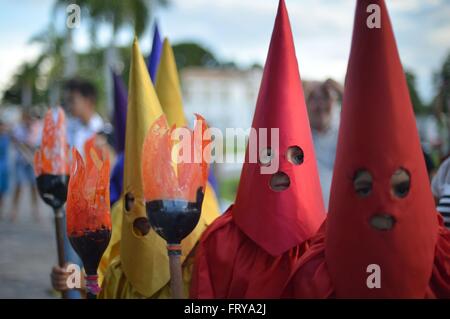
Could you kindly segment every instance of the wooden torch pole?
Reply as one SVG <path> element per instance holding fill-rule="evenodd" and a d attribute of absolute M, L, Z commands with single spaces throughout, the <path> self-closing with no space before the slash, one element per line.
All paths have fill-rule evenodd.
<path fill-rule="evenodd" d="M 63 268 L 65 265 L 65 261 L 64 238 L 64 212 L 62 208 L 57 208 L 59 209 L 54 209 L 54 213 L 55 229 L 57 249 L 58 263 L 59 267 Z M 67 292 L 62 292 L 62 298 L 64 299 L 68 299 L 67 296 Z"/>
<path fill-rule="evenodd" d="M 170 282 L 171 291 L 173 299 L 183 299 L 185 298 L 183 290 L 183 285 L 182 270 L 180 258 L 181 254 L 181 244 L 168 244 L 167 246 L 169 258 L 170 274 L 171 277 Z"/>

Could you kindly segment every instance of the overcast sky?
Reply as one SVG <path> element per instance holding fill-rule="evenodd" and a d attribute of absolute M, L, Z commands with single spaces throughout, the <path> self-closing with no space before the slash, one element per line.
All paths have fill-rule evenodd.
<path fill-rule="evenodd" d="M 174 42 L 189 40 L 198 41 L 210 49 L 222 60 L 234 61 L 243 67 L 257 62 L 264 65 L 278 2 L 273 0 L 173 0 L 169 8 L 156 10 L 155 15 L 158 19 L 162 33 Z M 301 75 L 305 79 L 322 79 L 330 77 L 343 81 L 350 47 L 355 1 L 349 0 L 286 0 L 292 26 Z M 450 0 L 386 0 L 388 5 L 402 61 L 405 67 L 414 71 L 417 75 L 420 94 L 427 101 L 433 96 L 433 73 L 438 70 L 450 48 Z M 0 94 L 4 90 L 18 66 L 25 61 L 31 61 L 39 54 L 40 47 L 27 43 L 31 36 L 44 29 L 50 22 L 53 0 L 0 0 Z M 89 43 L 89 36 L 86 31 L 86 24 L 82 18 L 82 27 L 75 32 L 75 44 L 77 50 L 87 50 Z M 132 37 L 131 30 L 123 30 L 118 37 L 119 44 L 129 44 Z M 147 53 L 150 48 L 150 29 L 141 39 L 142 50 Z M 101 42 L 108 43 L 109 33 L 106 28 L 100 31 Z"/>

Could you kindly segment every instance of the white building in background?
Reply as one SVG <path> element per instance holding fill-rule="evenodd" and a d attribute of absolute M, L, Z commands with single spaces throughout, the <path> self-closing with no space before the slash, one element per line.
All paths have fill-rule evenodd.
<path fill-rule="evenodd" d="M 233 68 L 220 68 L 214 69 L 208 68 L 193 67 L 183 69 L 180 74 L 180 79 L 183 92 L 183 101 L 185 113 L 192 125 L 193 117 L 192 113 L 197 113 L 203 116 L 211 127 L 219 128 L 222 132 L 225 139 L 225 128 L 240 128 L 245 131 L 251 127 L 254 112 L 258 93 L 262 76 L 262 68 L 253 68 L 245 70 L 241 70 Z M 238 178 L 242 168 L 242 163 L 245 157 L 245 148 L 239 149 L 234 156 L 234 151 L 227 152 L 227 156 L 232 153 L 236 161 L 235 163 L 223 163 L 214 165 L 215 175 L 219 180 Z M 221 199 L 221 207 L 224 211 L 231 203 Z"/>
<path fill-rule="evenodd" d="M 253 68 L 245 70 L 241 70 L 233 68 L 219 68 L 213 69 L 209 68 L 191 67 L 182 70 L 180 75 L 183 93 L 184 104 L 184 108 L 189 120 L 192 120 L 192 114 L 195 113 L 201 114 L 207 121 L 210 127 L 216 127 L 222 129 L 224 133 L 225 128 L 241 128 L 245 129 L 250 128 L 256 103 L 257 97 L 262 76 L 262 69 L 258 68 Z"/>

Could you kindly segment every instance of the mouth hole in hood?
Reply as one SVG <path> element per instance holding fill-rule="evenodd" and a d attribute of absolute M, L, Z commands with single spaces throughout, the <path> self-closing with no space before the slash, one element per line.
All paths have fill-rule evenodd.
<path fill-rule="evenodd" d="M 289 188 L 290 184 L 290 180 L 289 176 L 285 173 L 280 171 L 274 174 L 273 174 L 269 182 L 269 186 L 273 191 L 280 192 L 285 190 Z"/>
<path fill-rule="evenodd" d="M 138 237 L 142 237 L 147 235 L 149 232 L 151 228 L 151 226 L 147 218 L 143 217 L 139 217 L 135 219 L 133 223 L 133 230 L 134 234 Z"/>
<path fill-rule="evenodd" d="M 372 228 L 379 231 L 388 231 L 393 229 L 396 223 L 396 220 L 392 215 L 383 213 L 373 215 L 370 219 L 369 222 Z"/>

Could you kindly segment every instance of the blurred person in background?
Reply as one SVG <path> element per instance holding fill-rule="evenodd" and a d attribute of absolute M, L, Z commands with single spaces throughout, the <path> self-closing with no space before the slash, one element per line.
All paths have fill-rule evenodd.
<path fill-rule="evenodd" d="M 8 190 L 9 182 L 8 159 L 9 153 L 8 154 L 10 140 L 5 123 L 0 120 L 0 221 L 3 217 L 3 198 L 5 194 Z"/>
<path fill-rule="evenodd" d="M 431 182 L 437 171 L 437 168 L 430 154 L 424 150 L 423 151 L 424 157 L 428 175 Z"/>
<path fill-rule="evenodd" d="M 16 150 L 15 157 L 15 171 L 16 183 L 13 195 L 12 204 L 12 210 L 11 221 L 15 222 L 17 219 L 19 208 L 19 201 L 21 197 L 23 188 L 29 186 L 31 190 L 31 204 L 33 208 L 31 211 L 33 216 L 34 221 L 39 222 L 40 218 L 39 206 L 37 205 L 38 191 L 36 186 L 33 165 L 33 159 L 35 151 L 39 145 L 40 137 L 42 133 L 42 123 L 38 118 L 33 116 L 29 110 L 26 109 L 22 111 L 22 117 L 21 122 L 14 127 L 12 132 L 11 139 Z"/>
<path fill-rule="evenodd" d="M 85 142 L 95 134 L 99 132 L 103 129 L 104 123 L 102 118 L 96 111 L 97 95 L 97 91 L 94 85 L 89 81 L 78 78 L 74 78 L 66 82 L 64 89 L 64 105 L 71 116 L 68 121 L 68 143 L 72 146 L 76 147 L 79 152 L 83 155 L 84 146 Z"/>
<path fill-rule="evenodd" d="M 330 194 L 331 183 L 335 158 L 338 134 L 340 106 L 338 102 L 342 99 L 343 90 L 342 86 L 334 80 L 329 79 L 324 82 L 310 82 L 305 84 L 305 92 L 309 118 L 313 138 L 315 153 L 318 165 L 320 179 L 325 207 L 328 207 L 328 203 Z"/>
<path fill-rule="evenodd" d="M 95 144 L 101 144 L 106 143 L 106 139 L 102 134 L 105 127 L 103 120 L 100 115 L 96 112 L 97 96 L 97 89 L 90 81 L 79 78 L 73 78 L 66 82 L 63 89 L 63 106 L 69 114 L 67 129 L 67 139 L 70 146 L 75 148 L 84 156 L 85 145 L 88 140 L 95 137 Z M 83 289 L 79 290 L 75 289 L 67 290 L 66 286 L 63 290 L 58 288 L 61 284 L 58 274 L 65 273 L 65 269 L 68 265 L 73 263 L 82 266 L 82 262 L 71 246 L 65 232 L 64 242 L 66 257 L 66 264 L 64 268 L 57 266 L 53 268 L 50 276 L 53 288 L 60 291 L 66 290 L 69 299 L 78 299 L 83 298 Z"/>

